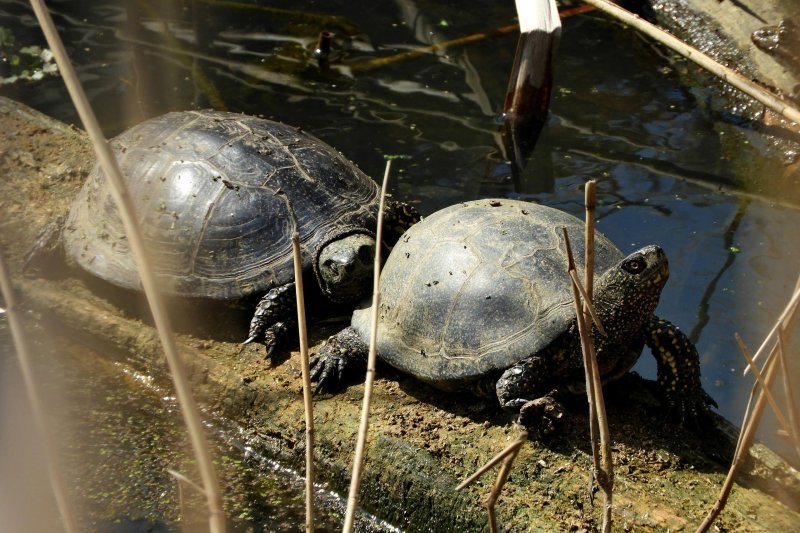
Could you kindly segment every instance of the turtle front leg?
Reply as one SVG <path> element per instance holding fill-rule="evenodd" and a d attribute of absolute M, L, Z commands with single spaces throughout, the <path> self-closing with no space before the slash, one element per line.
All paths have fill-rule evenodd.
<path fill-rule="evenodd" d="M 716 402 L 703 390 L 700 379 L 700 364 L 699 355 L 694 345 L 678 327 L 667 321 L 654 316 L 649 323 L 645 341 L 650 348 L 657 362 L 658 382 L 663 392 L 671 416 L 675 417 L 683 424 L 695 429 L 702 428 L 701 420 L 707 416 L 710 406 L 717 406 Z"/>
<path fill-rule="evenodd" d="M 296 309 L 295 283 L 293 282 L 272 289 L 261 299 L 257 306 L 250 324 L 248 338 L 243 342 L 247 344 L 257 342 L 266 346 L 267 352 L 266 357 L 270 358 L 278 345 L 285 340 L 287 334 L 296 323 L 295 313 Z"/>
<path fill-rule="evenodd" d="M 545 362 L 545 358 L 534 356 L 519 362 L 507 369 L 499 378 L 496 385 L 496 393 L 501 406 L 506 410 L 519 411 L 518 423 L 527 429 L 532 438 L 539 439 L 549 436 L 557 430 L 564 415 L 564 408 L 555 398 L 555 390 L 541 396 L 537 396 L 536 391 L 548 390 L 544 377 L 551 376 L 550 369 Z"/>
<path fill-rule="evenodd" d="M 347 377 L 359 371 L 365 371 L 369 347 L 352 327 L 348 327 L 331 337 L 310 360 L 311 372 L 310 376 L 311 380 L 317 382 L 316 393 L 326 390 L 331 391 L 339 390 Z"/>

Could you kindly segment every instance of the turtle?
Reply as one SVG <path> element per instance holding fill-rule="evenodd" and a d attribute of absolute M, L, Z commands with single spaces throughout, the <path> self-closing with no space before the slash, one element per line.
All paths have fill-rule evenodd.
<path fill-rule="evenodd" d="M 161 286 L 167 294 L 181 297 L 231 301 L 259 297 L 245 343 L 264 343 L 269 357 L 295 321 L 294 275 L 291 240 L 293 232 L 299 233 L 303 271 L 313 276 L 323 296 L 334 302 L 355 305 L 371 285 L 379 191 L 375 182 L 329 145 L 296 127 L 248 115 L 210 110 L 171 112 L 139 123 L 110 141 L 122 171 Z M 140 289 L 140 280 L 108 181 L 97 164 L 64 217 L 49 224 L 29 254 L 26 270 L 35 274 L 57 256 L 98 278 L 125 289 Z M 419 219 L 415 209 L 406 203 L 388 201 L 384 244 L 393 245 L 406 226 Z"/>
<path fill-rule="evenodd" d="M 585 376 L 562 227 L 569 233 L 576 264 L 584 264 L 583 222 L 562 210 L 513 199 L 483 199 L 445 207 L 410 228 L 393 248 L 381 272 L 376 347 L 378 359 L 443 391 L 468 390 L 480 396 L 495 396 L 503 408 L 520 414 L 516 420 L 531 430 L 531 436 L 551 434 L 565 411 L 558 400 L 560 393 L 585 391 Z M 714 400 L 701 387 L 699 356 L 693 344 L 674 324 L 653 315 L 669 273 L 667 257 L 661 248 L 651 244 L 626 256 L 608 238 L 598 233 L 595 238 L 595 283 L 593 302 L 605 335 L 593 328 L 599 369 L 604 382 L 618 378 L 630 370 L 647 344 L 658 362 L 658 382 L 670 411 L 685 422 L 702 420 Z M 371 298 L 354 311 L 350 326 L 329 338 L 312 358 L 312 376 L 318 392 L 340 388 L 349 371 L 364 368 L 370 337 Z"/>

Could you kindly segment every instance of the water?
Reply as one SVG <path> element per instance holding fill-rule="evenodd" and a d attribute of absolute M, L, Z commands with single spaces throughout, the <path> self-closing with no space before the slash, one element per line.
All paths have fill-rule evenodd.
<path fill-rule="evenodd" d="M 347 2 L 269 2 L 293 13 L 259 10 L 242 11 L 209 3 L 177 3 L 140 13 L 141 31 L 135 34 L 125 4 L 49 2 L 90 96 L 110 136 L 154 113 L 214 105 L 293 123 L 333 144 L 374 178 L 382 176 L 385 153 L 405 156 L 396 162 L 391 189 L 396 197 L 413 200 L 424 214 L 455 202 L 486 196 L 512 196 L 534 200 L 582 215 L 582 186 L 588 178 L 598 179 L 598 227 L 627 253 L 647 243 L 660 243 L 670 258 L 671 276 L 657 313 L 681 326 L 696 342 L 702 358 L 703 386 L 718 401 L 721 415 L 739 422 L 752 380 L 740 375 L 745 365 L 733 336 L 736 331 L 754 351 L 786 303 L 797 278 L 800 250 L 796 188 L 777 192 L 770 184 L 783 182 L 783 167 L 770 158 L 748 130 L 738 129 L 713 104 L 706 88 L 683 86 L 677 72 L 693 68 L 596 13 L 566 20 L 558 58 L 551 120 L 519 185 L 515 188 L 497 149 L 497 116 L 501 109 L 516 39 L 513 35 L 495 37 L 464 47 L 377 67 L 369 62 L 429 43 L 501 27 L 514 22 L 511 3 L 472 2 L 467 10 L 458 2 L 416 3 L 398 0 L 357 5 Z M 5 87 L 1 90 L 65 121 L 76 120 L 60 80 L 50 77 L 36 84 Z M 0 26 L 15 28 L 18 41 L 42 42 L 24 2 L 0 0 Z M 322 75 L 309 55 L 321 30 L 333 31 L 339 60 L 362 67 Z M 787 449 L 768 419 L 760 435 L 780 451 Z M 648 378 L 656 375 L 653 359 L 644 355 L 635 369 Z M 195 44 L 193 13 L 207 41 Z M 796 378 L 800 364 L 795 357 L 790 373 Z"/>

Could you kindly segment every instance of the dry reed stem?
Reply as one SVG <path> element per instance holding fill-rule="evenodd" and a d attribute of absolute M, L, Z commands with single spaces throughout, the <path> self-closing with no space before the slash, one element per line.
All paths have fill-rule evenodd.
<path fill-rule="evenodd" d="M 181 531 L 185 533 L 190 533 L 190 528 L 188 524 L 189 509 L 184 494 L 184 484 L 202 494 L 204 493 L 204 489 L 182 474 L 172 469 L 167 469 L 167 472 L 175 479 L 178 490 L 179 510 L 179 519 L 181 522 Z"/>
<path fill-rule="evenodd" d="M 767 335 L 757 351 L 753 356 L 753 360 L 757 362 L 763 352 L 765 352 L 769 343 L 776 335 L 779 329 L 782 328 L 786 331 L 791 330 L 797 316 L 798 304 L 800 301 L 800 279 L 799 277 L 792 297 L 773 327 Z M 743 371 L 743 375 L 747 375 L 749 367 Z M 773 344 L 771 351 L 773 350 L 775 345 Z"/>
<path fill-rule="evenodd" d="M 721 489 L 719 497 L 700 526 L 696 529 L 696 533 L 705 533 L 712 525 L 723 509 L 732 490 L 736 476 L 745 459 L 758 427 L 766 402 L 765 388 L 761 388 L 751 415 L 743 423 L 742 428 L 734 457 L 731 466 Z M 771 386 L 777 367 L 775 353 L 776 347 L 766 362 L 764 372 L 764 380 L 767 387 Z"/>
<path fill-rule="evenodd" d="M 312 397 L 313 393 L 310 377 L 310 370 L 308 340 L 304 299 L 304 293 L 302 271 L 302 264 L 299 234 L 295 231 L 292 236 L 292 242 L 298 324 L 301 369 L 303 385 L 303 393 L 306 433 L 306 478 L 305 482 L 306 502 L 306 532 L 314 532 L 314 486 L 315 472 L 314 459 L 315 435 Z"/>
<path fill-rule="evenodd" d="M 377 222 L 373 285 L 373 299 L 371 313 L 371 332 L 363 401 L 359 428 L 345 518 L 343 532 L 350 533 L 353 528 L 356 510 L 359 500 L 359 492 L 364 460 L 367 433 L 369 428 L 369 414 L 373 385 L 376 372 L 377 326 L 380 298 L 380 277 L 383 216 L 386 192 L 391 166 L 391 159 L 387 160 L 381 189 Z"/>
<path fill-rule="evenodd" d="M 519 449 L 528 437 L 527 431 L 523 430 L 517 438 L 503 450 L 496 455 L 474 473 L 458 485 L 455 489 L 457 491 L 461 490 L 472 484 L 490 469 L 503 460 L 511 454 L 517 455 Z"/>
<path fill-rule="evenodd" d="M 742 427 L 731 466 L 721 489 L 719 497 L 700 526 L 696 529 L 696 533 L 703 533 L 708 530 L 724 508 L 733 486 L 738 471 L 745 459 L 758 427 L 762 413 L 769 397 L 768 390 L 772 383 L 781 359 L 780 352 L 785 350 L 785 343 L 788 339 L 786 333 L 791 330 L 796 314 L 798 300 L 800 296 L 800 278 L 798 278 L 793 295 L 773 327 L 769 332 L 755 356 L 750 359 L 754 360 L 766 347 L 770 339 L 777 333 L 777 340 L 773 345 L 761 372 L 763 379 L 755 383 L 743 418 Z M 757 389 L 759 392 L 751 413 L 750 408 Z"/>
<path fill-rule="evenodd" d="M 494 484 L 490 493 L 485 503 L 489 519 L 490 533 L 498 533 L 500 530 L 498 524 L 495 510 L 501 491 L 507 480 L 516 457 L 522 444 L 522 442 L 513 452 L 506 457 L 501 466 Z"/>
<path fill-rule="evenodd" d="M 588 3 L 638 30 L 697 64 L 723 80 L 787 119 L 800 125 L 800 110 L 785 102 L 760 86 L 745 78 L 733 70 L 724 66 L 705 54 L 689 45 L 665 31 L 607 0 L 583 0 Z"/>
<path fill-rule="evenodd" d="M 599 453 L 594 450 L 597 443 L 593 441 L 593 458 L 600 458 L 599 463 L 594 465 L 597 473 L 597 482 L 603 492 L 604 498 L 602 532 L 610 532 L 613 495 L 613 462 L 611 454 L 611 441 L 606 414 L 601 381 L 593 341 L 591 335 L 591 330 L 586 323 L 580 298 L 580 283 L 575 273 L 575 266 L 567 229 L 562 227 L 566 245 L 568 264 L 568 271 L 572 280 L 573 298 L 586 375 L 587 389 L 587 399 L 589 403 L 590 411 L 595 413 L 590 422 L 591 429 L 592 420 L 596 420 L 600 443 L 600 449 Z"/>
<path fill-rule="evenodd" d="M 30 0 L 33 8 L 72 100 L 92 143 L 99 162 L 110 185 L 140 277 L 165 354 L 177 397 L 195 454 L 202 480 L 209 510 L 209 525 L 211 533 L 223 533 L 226 527 L 218 481 L 204 433 L 199 411 L 189 386 L 185 368 L 179 356 L 166 309 L 158 291 L 156 279 L 147 257 L 145 243 L 136 218 L 132 202 L 113 152 L 105 139 L 99 124 L 73 68 L 62 42 L 43 0 Z"/>
<path fill-rule="evenodd" d="M 36 429 L 42 443 L 46 469 L 59 512 L 61 516 L 64 528 L 69 533 L 77 533 L 79 529 L 69 501 L 67 487 L 58 464 L 56 451 L 53 440 L 49 432 L 34 373 L 32 360 L 24 332 L 24 328 L 17 311 L 17 304 L 9 271 L 7 267 L 1 249 L 0 252 L 0 293 L 3 297 L 8 324 L 15 347 Z"/>
<path fill-rule="evenodd" d="M 584 320 L 589 321 L 586 317 L 587 312 L 591 313 L 593 309 L 593 290 L 595 223 L 596 195 L 596 180 L 589 180 L 585 185 L 585 216 L 584 233 L 585 263 L 584 267 L 586 288 L 582 296 L 584 300 Z M 593 502 L 593 494 L 594 473 L 600 470 L 601 460 L 599 453 L 599 428 L 594 404 L 590 400 L 589 407 L 590 442 L 592 451 L 593 467 L 587 488 L 589 500 Z M 587 395 L 596 396 L 594 390 L 594 381 L 590 379 L 590 374 L 586 372 L 586 383 Z M 598 324 L 600 319 L 595 320 L 596 314 L 591 318 Z M 570 270 L 570 274 L 576 274 L 574 270 Z M 604 335 L 602 328 L 597 329 Z"/>
<path fill-rule="evenodd" d="M 779 360 L 781 367 L 781 375 L 783 380 L 784 392 L 786 396 L 786 403 L 790 430 L 788 431 L 789 437 L 792 439 L 799 457 L 800 455 L 800 447 L 797 446 L 800 441 L 800 428 L 795 406 L 794 382 L 791 378 L 791 374 L 789 370 L 788 361 L 786 355 L 786 346 L 787 342 L 783 328 L 778 329 Z"/>
<path fill-rule="evenodd" d="M 737 332 L 735 338 L 746 361 L 762 390 L 779 423 L 792 441 L 800 458 L 800 443 L 794 437 L 794 432 L 779 406 L 772 393 L 767 386 L 761 373 L 756 366 L 747 347 Z M 779 348 L 779 362 L 783 362 L 780 354 L 783 350 Z"/>
<path fill-rule="evenodd" d="M 489 521 L 490 532 L 494 533 L 499 531 L 495 510 L 495 506 L 504 485 L 510 473 L 513 463 L 521 448 L 528 439 L 528 432 L 523 429 L 514 441 L 456 487 L 455 490 L 459 491 L 473 483 L 480 477 L 490 469 L 502 461 L 503 462 L 491 491 L 485 502 L 487 509 Z"/>

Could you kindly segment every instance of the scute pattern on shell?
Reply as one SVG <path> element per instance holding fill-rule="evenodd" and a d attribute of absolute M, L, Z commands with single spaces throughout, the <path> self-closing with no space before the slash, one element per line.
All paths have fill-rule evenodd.
<path fill-rule="evenodd" d="M 565 212 L 532 203 L 513 200 L 481 200 L 452 206 L 436 213 L 409 229 L 394 248 L 382 272 L 380 315 L 378 337 L 378 354 L 393 366 L 437 385 L 477 379 L 494 371 L 500 371 L 541 350 L 566 330 L 574 314 L 562 228 L 566 226 L 580 276 L 584 259 L 583 222 Z M 598 233 L 596 237 L 595 273 L 599 275 L 622 259 L 624 255 L 610 240 Z M 352 325 L 364 339 L 369 339 L 368 309 L 359 309 L 354 315 Z"/>
<path fill-rule="evenodd" d="M 231 300 L 292 281 L 291 236 L 294 230 L 301 235 L 304 265 L 308 268 L 324 238 L 332 229 L 353 226 L 374 231 L 378 197 L 377 185 L 330 146 L 292 126 L 240 114 L 211 111 L 175 112 L 151 119 L 124 132 L 112 141 L 146 240 L 154 256 L 155 269 L 167 292 L 179 295 Z M 96 167 L 73 204 L 63 233 L 67 258 L 94 275 L 125 288 L 139 288 L 139 281 L 109 185 L 102 172 Z"/>

